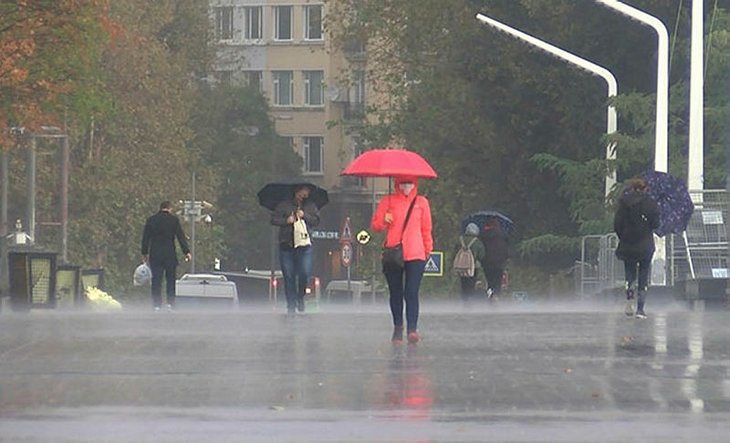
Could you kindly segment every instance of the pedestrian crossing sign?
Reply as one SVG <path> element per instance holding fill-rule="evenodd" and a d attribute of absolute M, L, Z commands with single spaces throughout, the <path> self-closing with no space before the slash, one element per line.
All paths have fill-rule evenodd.
<path fill-rule="evenodd" d="M 442 277 L 443 275 L 443 251 L 432 251 L 430 255 L 427 258 L 424 272 L 423 276 Z"/>

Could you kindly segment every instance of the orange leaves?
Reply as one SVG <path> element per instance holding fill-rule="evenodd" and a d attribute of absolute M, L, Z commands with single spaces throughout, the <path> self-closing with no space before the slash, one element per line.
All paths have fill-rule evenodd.
<path fill-rule="evenodd" d="M 8 127 L 22 126 L 31 131 L 42 125 L 55 122 L 54 113 L 59 95 L 72 91 L 80 75 L 80 66 L 90 46 L 100 44 L 97 34 L 103 35 L 106 30 L 113 29 L 113 24 L 106 18 L 107 0 L 56 0 L 52 2 L 33 2 L 25 0 L 0 3 L 0 132 L 0 147 L 8 147 L 10 142 L 8 134 Z"/>

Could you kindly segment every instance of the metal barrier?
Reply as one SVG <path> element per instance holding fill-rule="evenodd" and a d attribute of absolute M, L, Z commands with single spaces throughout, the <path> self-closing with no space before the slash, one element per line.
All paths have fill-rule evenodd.
<path fill-rule="evenodd" d="M 726 190 L 706 190 L 704 191 L 691 191 L 690 194 L 695 205 L 695 210 L 690 220 L 686 230 L 682 235 L 675 235 L 672 259 L 673 276 L 676 280 L 713 279 L 728 279 L 728 237 L 726 223 L 730 216 Z"/>
<path fill-rule="evenodd" d="M 608 234 L 583 236 L 581 243 L 581 260 L 575 265 L 581 268 L 579 272 L 580 278 L 577 290 L 581 297 L 597 293 L 607 288 L 621 286 L 623 282 L 623 267 L 620 261 L 616 258 L 615 253 L 618 243 L 618 237 L 613 233 Z"/>

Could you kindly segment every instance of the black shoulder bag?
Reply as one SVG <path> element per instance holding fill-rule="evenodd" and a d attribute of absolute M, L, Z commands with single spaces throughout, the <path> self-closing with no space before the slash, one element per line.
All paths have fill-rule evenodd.
<path fill-rule="evenodd" d="M 410 217 L 413 207 L 418 196 L 415 196 L 408 209 L 401 233 L 401 239 L 397 245 L 390 247 L 384 247 L 382 253 L 381 262 L 382 260 L 382 268 L 383 272 L 399 272 L 403 270 L 404 266 L 404 261 L 402 243 L 402 237 Z"/>

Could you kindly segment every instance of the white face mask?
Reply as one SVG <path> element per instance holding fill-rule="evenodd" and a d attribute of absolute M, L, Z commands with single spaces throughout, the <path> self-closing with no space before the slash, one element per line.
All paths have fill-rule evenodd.
<path fill-rule="evenodd" d="M 412 183 L 401 183 L 399 186 L 400 190 L 406 195 L 410 195 L 409 194 L 414 187 L 414 184 Z"/>

